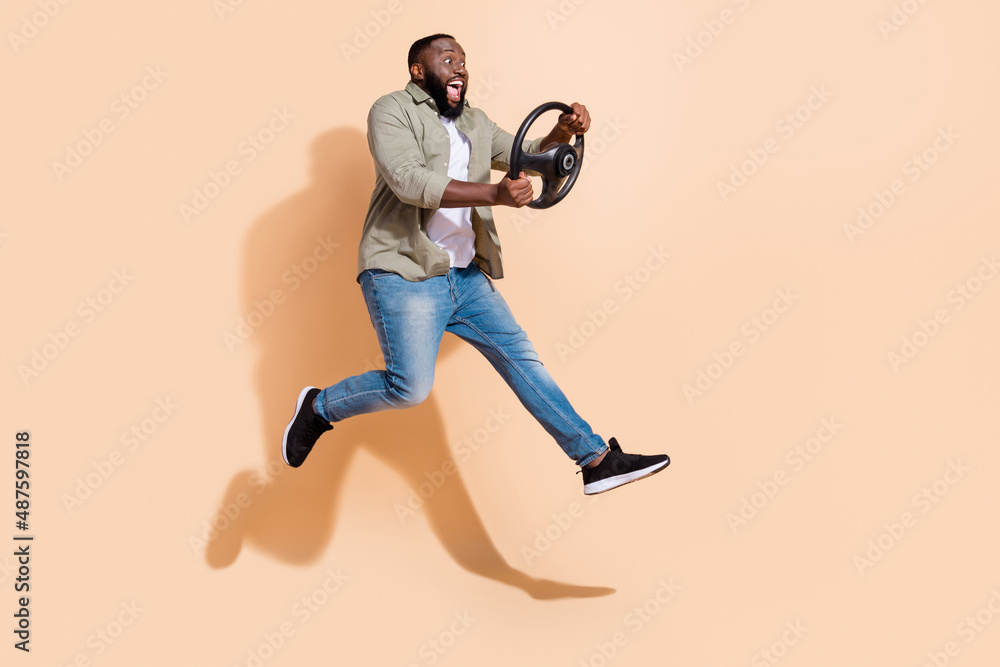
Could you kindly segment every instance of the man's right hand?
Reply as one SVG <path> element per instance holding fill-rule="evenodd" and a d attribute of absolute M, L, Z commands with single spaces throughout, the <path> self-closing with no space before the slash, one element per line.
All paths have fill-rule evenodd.
<path fill-rule="evenodd" d="M 503 178 L 497 185 L 497 194 L 496 205 L 501 205 L 520 208 L 533 201 L 534 195 L 531 183 L 522 170 L 517 180 L 510 180 L 509 174 L 505 174 Z"/>

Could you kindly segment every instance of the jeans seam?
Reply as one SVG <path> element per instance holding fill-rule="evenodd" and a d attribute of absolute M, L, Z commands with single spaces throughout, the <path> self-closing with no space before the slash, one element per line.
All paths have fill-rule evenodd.
<path fill-rule="evenodd" d="M 378 315 L 378 321 L 381 328 L 382 338 L 385 342 L 385 352 L 389 352 L 386 358 L 386 371 L 385 380 L 387 389 L 391 389 L 391 374 L 389 370 L 393 365 L 393 353 L 384 318 L 379 301 L 376 284 L 373 280 L 372 285 L 372 295 L 376 311 Z"/>
<path fill-rule="evenodd" d="M 324 402 L 324 406 L 329 405 L 335 406 L 360 396 L 365 396 L 371 394 L 382 394 L 383 392 L 379 390 L 371 390 L 367 391 L 361 392 L 351 394 L 343 397 L 335 401 L 328 403 Z"/>

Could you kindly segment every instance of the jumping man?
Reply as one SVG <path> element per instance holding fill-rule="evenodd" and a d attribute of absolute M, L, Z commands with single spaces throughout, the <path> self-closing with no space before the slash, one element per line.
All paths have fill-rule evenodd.
<path fill-rule="evenodd" d="M 302 389 L 282 440 L 282 455 L 288 466 L 300 467 L 321 435 L 346 418 L 375 411 L 404 408 L 421 403 L 431 391 L 439 345 L 447 330 L 478 349 L 501 375 L 524 406 L 582 471 L 585 495 L 598 494 L 658 472 L 669 465 L 669 456 L 625 454 L 613 437 L 606 444 L 577 413 L 555 383 L 492 281 L 503 277 L 499 239 L 492 216 L 491 206 L 521 207 L 533 200 L 532 184 L 522 171 L 513 181 L 506 174 L 497 185 L 490 182 L 490 167 L 507 169 L 514 137 L 465 101 L 469 80 L 465 52 L 451 35 L 435 34 L 416 41 L 408 51 L 409 84 L 376 100 L 368 116 L 368 142 L 377 173 L 358 253 L 358 278 L 386 364 L 386 370 L 369 371 L 322 389 L 310 386 Z M 523 151 L 535 154 L 589 130 L 590 116 L 585 106 L 574 102 L 571 113 L 561 114 L 547 137 L 524 143 Z"/>

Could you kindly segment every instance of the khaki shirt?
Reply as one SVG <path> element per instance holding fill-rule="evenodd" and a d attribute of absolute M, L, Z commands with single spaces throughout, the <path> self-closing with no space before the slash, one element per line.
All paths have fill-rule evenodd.
<path fill-rule="evenodd" d="M 368 143 L 376 168 L 376 182 L 365 221 L 358 256 L 358 273 L 375 268 L 393 272 L 410 281 L 417 281 L 448 273 L 450 266 L 449 254 L 427 236 L 426 225 L 433 212 L 439 208 L 444 191 L 451 179 L 447 174 L 450 155 L 449 134 L 441 122 L 434 100 L 411 80 L 403 90 L 384 95 L 375 102 L 368 115 Z M 484 112 L 465 103 L 465 110 L 456 121 L 456 127 L 469 138 L 471 150 L 468 177 L 469 182 L 490 183 L 490 168 L 507 171 L 514 137 L 493 123 Z M 489 205 L 472 207 L 471 221 L 475 236 L 475 263 L 494 280 L 503 277 L 500 243 Z M 542 138 L 522 143 L 525 152 L 538 152 Z"/>

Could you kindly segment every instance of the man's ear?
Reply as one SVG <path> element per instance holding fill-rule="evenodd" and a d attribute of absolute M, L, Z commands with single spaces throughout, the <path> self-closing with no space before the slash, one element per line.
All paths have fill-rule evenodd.
<path fill-rule="evenodd" d="M 424 70 L 422 64 L 419 63 L 415 63 L 410 66 L 411 80 L 419 82 L 424 80 Z"/>

